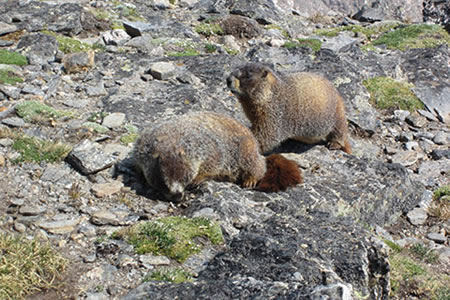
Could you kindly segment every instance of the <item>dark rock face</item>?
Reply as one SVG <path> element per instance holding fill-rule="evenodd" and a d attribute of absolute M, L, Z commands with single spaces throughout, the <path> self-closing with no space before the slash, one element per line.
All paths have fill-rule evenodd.
<path fill-rule="evenodd" d="M 423 3 L 423 21 L 428 22 L 432 22 L 438 24 L 440 24 L 444 26 L 447 32 L 450 32 L 450 5 L 449 1 L 445 1 L 425 0 Z"/>
<path fill-rule="evenodd" d="M 158 299 L 173 299 L 178 297 L 182 299 L 252 299 L 256 298 L 265 299 L 273 298 L 282 299 L 318 299 L 328 294 L 333 290 L 333 299 L 349 299 L 351 288 L 373 299 L 388 299 L 388 276 L 389 266 L 381 248 L 366 240 L 362 229 L 354 226 L 350 220 L 341 217 L 336 218 L 326 213 L 311 210 L 308 214 L 298 214 L 272 217 L 259 224 L 249 226 L 231 240 L 226 251 L 216 256 L 204 271 L 200 273 L 196 283 L 178 285 L 146 283 L 121 299 L 145 299 L 149 294 Z M 368 289 L 368 282 L 375 283 L 376 289 Z"/>
<path fill-rule="evenodd" d="M 35 65 L 40 65 L 50 63 L 55 61 L 56 56 L 58 49 L 58 44 L 55 37 L 38 33 L 32 34 L 23 36 L 17 45 L 17 49 L 27 56 L 29 63 Z"/>

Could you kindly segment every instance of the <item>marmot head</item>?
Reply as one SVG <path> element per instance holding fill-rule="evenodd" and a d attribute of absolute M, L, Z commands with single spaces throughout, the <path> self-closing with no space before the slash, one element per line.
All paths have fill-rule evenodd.
<path fill-rule="evenodd" d="M 232 72 L 227 79 L 227 84 L 231 91 L 238 97 L 240 101 L 248 101 L 257 102 L 266 100 L 264 96 L 271 91 L 271 87 L 277 83 L 278 79 L 273 70 L 267 66 L 257 63 L 250 63 Z"/>

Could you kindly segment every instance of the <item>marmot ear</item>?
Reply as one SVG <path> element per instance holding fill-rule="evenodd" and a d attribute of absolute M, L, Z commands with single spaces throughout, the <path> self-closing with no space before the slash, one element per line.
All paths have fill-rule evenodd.
<path fill-rule="evenodd" d="M 266 78 L 270 73 L 270 71 L 266 69 L 264 69 L 262 73 L 261 79 L 262 78 Z"/>

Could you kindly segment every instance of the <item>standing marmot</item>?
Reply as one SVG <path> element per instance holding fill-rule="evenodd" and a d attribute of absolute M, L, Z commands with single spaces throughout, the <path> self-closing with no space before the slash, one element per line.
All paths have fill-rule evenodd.
<path fill-rule="evenodd" d="M 340 149 L 351 154 L 351 147 L 348 140 L 348 130 L 343 100 L 332 84 L 326 79 L 316 74 L 308 73 L 278 74 L 268 67 L 261 64 L 248 64 L 232 73 L 227 79 L 227 83 L 232 92 L 237 96 L 247 116 L 252 124 L 251 130 L 258 141 L 263 153 L 271 150 L 282 142 L 290 138 L 307 143 L 314 143 L 324 140 L 328 141 L 330 149 Z"/>
<path fill-rule="evenodd" d="M 230 117 L 210 112 L 197 112 L 183 115 L 171 120 L 159 123 L 153 127 L 143 131 L 136 142 L 134 156 L 137 168 L 142 172 L 148 184 L 172 201 L 179 201 L 183 198 L 185 187 L 197 185 L 208 179 L 215 179 L 241 183 L 243 187 L 255 187 L 264 176 L 266 172 L 266 165 L 265 158 L 259 152 L 259 145 L 249 129 Z M 281 161 L 276 164 L 281 169 L 297 170 L 296 177 L 281 181 L 284 185 L 276 184 L 279 180 L 274 176 L 292 176 L 292 172 L 285 174 L 281 171 L 273 170 L 270 174 L 270 178 L 263 181 L 264 185 L 260 190 L 269 191 L 278 191 L 302 182 L 300 171 L 295 162 L 286 159 L 279 155 Z M 269 185 L 267 181 L 275 183 Z"/>

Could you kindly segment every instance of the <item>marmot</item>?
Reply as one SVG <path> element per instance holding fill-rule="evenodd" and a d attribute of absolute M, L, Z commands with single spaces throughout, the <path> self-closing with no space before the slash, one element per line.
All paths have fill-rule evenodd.
<path fill-rule="evenodd" d="M 283 172 L 276 171 L 286 169 L 300 171 L 296 163 L 281 156 L 276 163 L 278 169 L 269 173 L 272 179 L 262 180 L 266 172 L 266 161 L 259 151 L 259 145 L 249 129 L 233 118 L 211 112 L 196 112 L 186 114 L 167 121 L 157 123 L 155 126 L 143 130 L 136 142 L 134 152 L 134 157 L 136 166 L 146 179 L 147 183 L 170 200 L 176 202 L 182 200 L 186 188 L 195 186 L 208 179 L 223 180 L 240 183 L 245 187 L 255 188 L 260 180 L 264 184 L 263 191 L 276 192 L 301 182 L 301 174 L 292 179 L 277 179 L 273 176 L 285 176 Z M 278 186 L 277 182 L 284 182 Z M 291 175 L 292 171 L 285 173 Z M 268 183 L 274 181 L 273 185 Z"/>
<path fill-rule="evenodd" d="M 258 141 L 260 145 L 262 153 L 268 152 L 289 138 L 308 143 L 315 143 L 323 140 L 327 141 L 331 149 L 340 149 L 351 154 L 351 148 L 348 138 L 348 128 L 343 100 L 331 82 L 321 76 L 305 72 L 288 74 L 276 73 L 270 68 L 264 65 L 256 63 L 250 63 L 236 70 L 227 79 L 227 85 L 237 97 L 241 104 L 246 115 L 252 124 L 251 130 Z"/>

